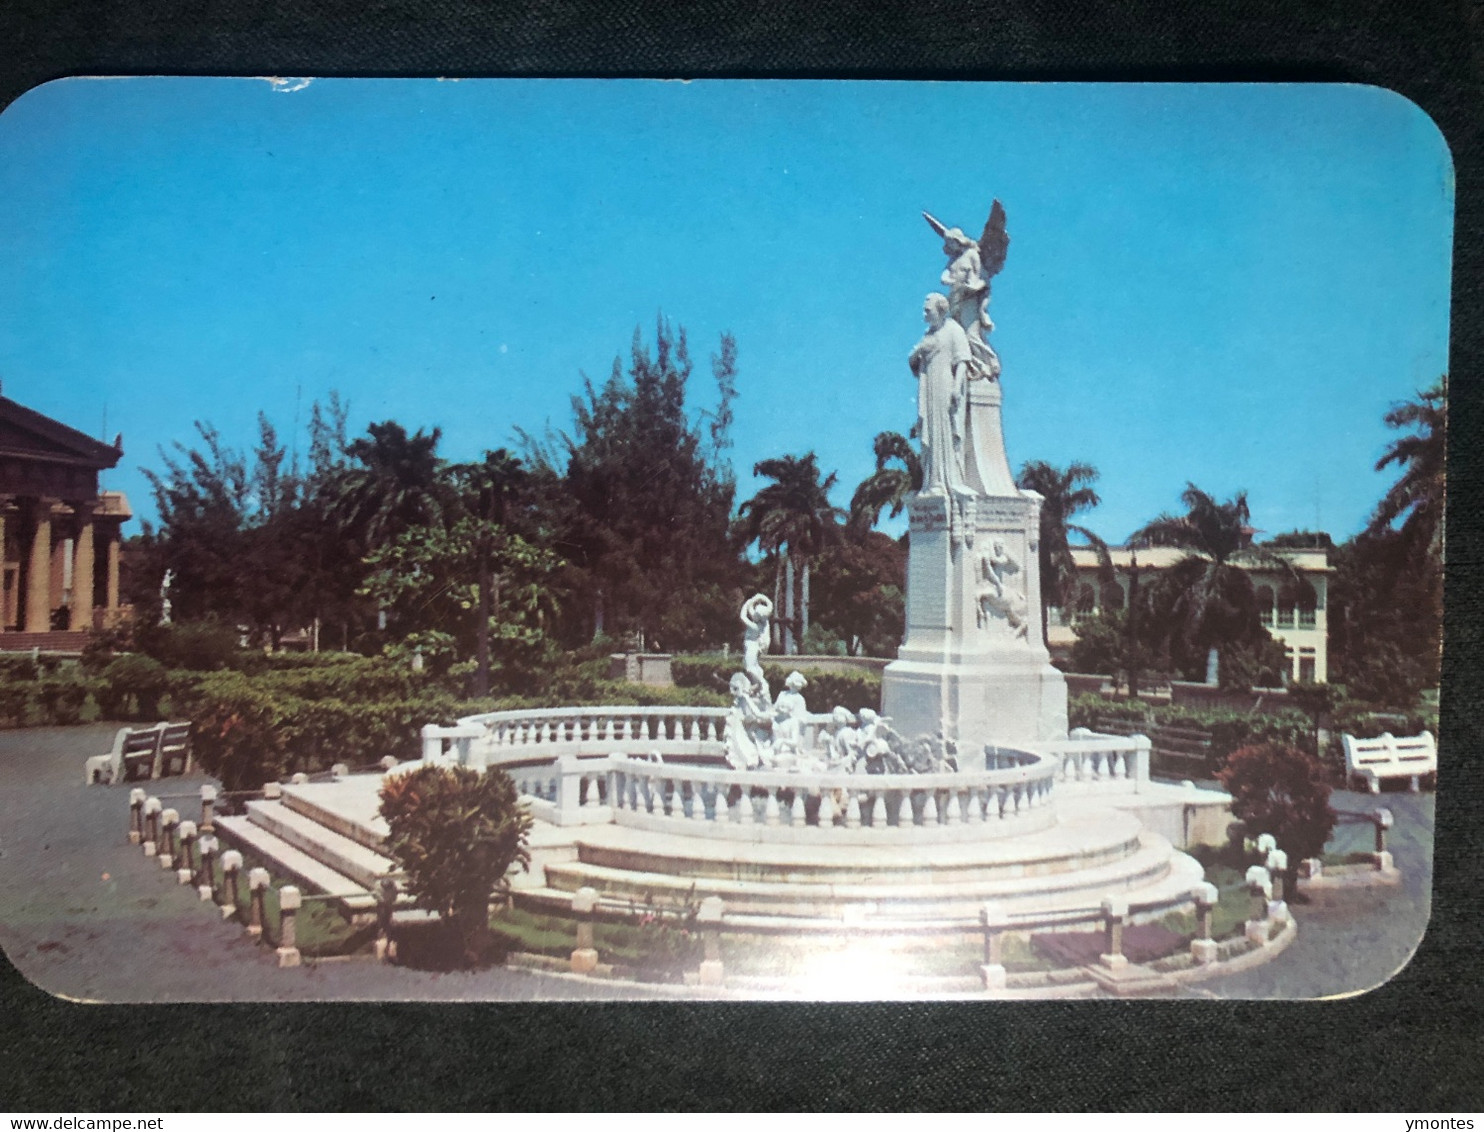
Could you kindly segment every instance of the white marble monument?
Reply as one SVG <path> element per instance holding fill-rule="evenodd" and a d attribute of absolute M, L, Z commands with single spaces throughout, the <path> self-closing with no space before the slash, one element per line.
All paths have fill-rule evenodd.
<path fill-rule="evenodd" d="M 949 262 L 940 279 L 948 294 L 930 293 L 923 308 L 928 329 L 908 360 L 919 384 L 919 431 L 924 475 L 923 488 L 909 503 L 910 540 L 905 638 L 896 660 L 884 670 L 883 713 L 903 736 L 933 735 L 940 731 L 964 752 L 986 744 L 1066 738 L 1067 695 L 1064 677 L 1051 665 L 1041 629 L 1038 543 L 1041 496 L 1015 487 L 1006 454 L 1001 419 L 1000 363 L 985 337 L 994 327 L 987 314 L 991 278 L 1003 264 L 1008 241 L 998 200 L 978 242 L 924 214 L 943 239 Z"/>

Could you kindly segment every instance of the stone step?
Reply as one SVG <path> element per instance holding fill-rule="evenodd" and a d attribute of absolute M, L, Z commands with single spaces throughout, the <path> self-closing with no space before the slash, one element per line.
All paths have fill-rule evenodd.
<path fill-rule="evenodd" d="M 1028 910 L 1096 903 L 1106 893 L 1128 894 L 1153 885 L 1170 874 L 1172 857 L 1180 857 L 1163 838 L 1147 834 L 1138 852 L 1117 861 L 1071 873 L 938 883 L 835 883 L 744 880 L 694 877 L 667 872 L 631 870 L 584 863 L 548 865 L 545 878 L 547 888 L 570 893 L 585 885 L 618 899 L 642 903 L 648 895 L 671 905 L 712 895 L 721 897 L 731 912 L 837 918 L 848 908 L 872 908 L 901 917 L 977 915 L 978 906 L 988 900 L 1003 901 Z"/>
<path fill-rule="evenodd" d="M 398 870 L 392 860 L 281 802 L 262 800 L 247 803 L 247 814 L 251 822 L 356 883 L 361 888 L 374 892 L 379 877 Z"/>
<path fill-rule="evenodd" d="M 980 930 L 979 912 L 984 896 L 910 903 L 893 900 L 802 900 L 793 886 L 778 886 L 777 901 L 765 903 L 733 894 L 726 902 L 726 930 L 746 934 L 802 933 L 812 938 L 865 935 L 897 938 L 899 945 L 916 931 L 923 947 L 936 947 L 944 932 L 959 931 L 975 936 Z M 1125 886 L 1108 883 L 1087 888 L 1050 892 L 1034 886 L 1018 893 L 999 893 L 994 896 L 1014 916 L 1029 917 L 1096 908 L 1103 896 L 1115 891 L 1135 905 L 1178 899 L 1190 891 L 1202 878 L 1200 864 L 1184 854 L 1173 852 L 1162 874 L 1151 880 L 1125 879 Z M 583 878 L 614 904 L 630 903 L 636 915 L 647 910 L 643 896 L 651 891 L 662 908 L 674 909 L 714 893 L 702 887 L 665 888 L 666 877 L 641 878 L 650 883 L 644 894 L 604 889 L 601 876 Z M 569 916 L 573 890 L 549 886 L 518 889 L 515 896 L 521 907 L 558 916 Z M 1155 919 L 1164 911 L 1134 917 Z M 788 936 L 778 936 L 779 946 L 785 945 Z"/>
<path fill-rule="evenodd" d="M 381 774 L 352 776 L 332 783 L 316 783 L 282 786 L 282 801 L 285 807 L 296 812 L 373 851 L 383 852 L 388 829 L 378 813 L 379 800 L 377 796 L 382 778 Z"/>
<path fill-rule="evenodd" d="M 340 897 L 342 906 L 348 911 L 355 913 L 373 912 L 377 903 L 372 892 L 254 822 L 247 816 L 215 818 L 215 829 L 223 839 L 271 864 L 274 871 L 284 873 L 305 885 L 311 891 Z"/>
<path fill-rule="evenodd" d="M 770 860 L 746 847 L 716 842 L 710 853 L 682 848 L 688 840 L 693 847 L 696 839 L 671 839 L 667 847 L 655 849 L 579 838 L 576 858 L 584 864 L 634 871 L 672 874 L 696 880 L 777 883 L 927 885 L 1055 875 L 1111 864 L 1135 855 L 1141 847 L 1137 832 L 1125 830 L 1058 851 L 1023 844 L 1023 851 L 993 854 L 926 854 L 906 843 L 884 856 L 879 851 L 808 856 L 802 853 Z"/>

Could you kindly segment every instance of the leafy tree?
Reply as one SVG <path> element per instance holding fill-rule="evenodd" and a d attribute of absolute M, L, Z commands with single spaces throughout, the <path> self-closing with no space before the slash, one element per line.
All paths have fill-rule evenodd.
<path fill-rule="evenodd" d="M 810 629 L 821 629 L 843 640 L 848 655 L 892 656 L 902 639 L 905 623 L 906 549 L 902 542 L 880 532 L 866 531 L 857 538 L 838 539 L 826 547 L 815 563 L 812 592 L 816 622 Z"/>
<path fill-rule="evenodd" d="M 1252 544 L 1253 530 L 1245 491 L 1222 504 L 1190 483 L 1180 497 L 1187 508 L 1185 515 L 1161 515 L 1134 533 L 1129 540 L 1131 547 L 1164 546 L 1185 549 L 1188 555 L 1160 575 L 1150 588 L 1153 617 L 1174 665 L 1190 678 L 1201 679 L 1212 654 L 1250 672 L 1254 656 L 1260 662 L 1268 652 L 1271 637 L 1261 623 L 1255 588 L 1246 566 L 1262 567 L 1282 572 L 1298 592 L 1313 591 L 1286 560 Z"/>
<path fill-rule="evenodd" d="M 437 668 L 443 668 L 477 651 L 482 636 L 488 666 L 491 634 L 499 643 L 499 670 L 506 687 L 524 691 L 538 675 L 547 645 L 544 624 L 551 610 L 552 595 L 548 580 L 560 563 L 550 551 L 534 546 L 493 519 L 464 516 L 450 526 L 413 527 L 367 557 L 364 592 L 388 612 L 388 626 L 404 638 L 400 652 L 419 652 Z M 490 667 L 484 673 L 487 692 Z"/>
<path fill-rule="evenodd" d="M 616 358 L 608 380 L 599 388 L 585 378 L 583 394 L 573 398 L 575 431 L 543 446 L 525 437 L 536 489 L 544 494 L 554 530 L 553 548 L 571 564 L 561 584 L 587 601 L 570 603 L 568 626 L 572 638 L 631 635 L 653 647 L 692 648 L 729 639 L 744 565 L 729 528 L 735 485 L 725 456 L 735 394 L 736 344 L 727 334 L 711 364 L 719 391 L 715 409 L 688 413 L 686 399 L 693 368 L 685 332 L 659 318 L 652 350 L 635 330 L 627 373 Z"/>
<path fill-rule="evenodd" d="M 1290 746 L 1276 743 L 1261 743 L 1234 750 L 1217 776 L 1223 788 L 1233 796 L 1232 815 L 1242 821 L 1251 837 L 1271 833 L 1288 858 L 1289 866 L 1285 880 L 1285 893 L 1295 893 L 1294 881 L 1300 859 L 1319 856 L 1332 833 L 1337 816 L 1329 804 L 1331 789 L 1325 767 L 1315 756 Z"/>
<path fill-rule="evenodd" d="M 492 893 L 508 885 L 507 876 L 513 866 L 529 867 L 528 838 L 532 823 L 509 776 L 496 768 L 483 773 L 467 767 L 423 766 L 409 772 L 388 776 L 380 793 L 380 814 L 388 822 L 388 851 L 408 875 L 408 886 L 419 906 L 434 912 L 457 934 L 467 964 L 481 959 L 488 936 L 488 907 Z"/>
<path fill-rule="evenodd" d="M 774 564 L 774 606 L 778 613 L 775 623 L 783 629 L 783 652 L 797 653 L 797 644 L 809 630 L 810 568 L 814 558 L 840 537 L 840 523 L 845 514 L 829 501 L 829 493 L 838 482 L 835 472 L 821 478 L 816 455 L 811 452 L 802 457 L 786 456 L 762 461 L 754 466 L 754 474 L 774 480 L 741 506 L 739 516 L 746 543 L 756 542 Z"/>
<path fill-rule="evenodd" d="M 875 526 L 883 509 L 888 509 L 892 519 L 900 515 L 912 494 L 922 489 L 923 473 L 920 457 L 907 438 L 897 432 L 878 433 L 873 443 L 877 469 L 857 486 L 849 508 L 849 524 L 852 534 L 858 537 Z"/>
<path fill-rule="evenodd" d="M 1087 463 L 1075 462 L 1064 470 L 1042 461 L 1031 461 L 1023 465 L 1016 481 L 1019 488 L 1037 491 L 1043 498 L 1040 518 L 1039 555 L 1041 584 L 1043 641 L 1047 635 L 1050 607 L 1068 608 L 1077 583 L 1077 569 L 1070 544 L 1070 536 L 1075 534 L 1093 548 L 1098 557 L 1100 580 L 1106 584 L 1114 581 L 1113 567 L 1106 543 L 1088 528 L 1071 522 L 1074 516 L 1099 505 L 1100 499 L 1093 486 L 1098 477 L 1098 471 Z"/>

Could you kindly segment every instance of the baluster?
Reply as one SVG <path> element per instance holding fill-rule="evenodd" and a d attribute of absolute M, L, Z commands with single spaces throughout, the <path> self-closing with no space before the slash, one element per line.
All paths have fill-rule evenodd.
<path fill-rule="evenodd" d="M 707 822 L 707 817 L 702 783 L 694 781 L 691 784 L 692 811 L 690 816 L 693 821 Z"/>
<path fill-rule="evenodd" d="M 831 829 L 834 823 L 835 810 L 833 792 L 827 788 L 820 791 L 820 804 L 817 818 L 819 827 L 824 830 Z"/>
<path fill-rule="evenodd" d="M 912 827 L 915 823 L 915 816 L 913 810 L 910 790 L 905 790 L 901 792 L 898 809 L 898 828 L 905 828 Z"/>
<path fill-rule="evenodd" d="M 927 790 L 925 794 L 925 800 L 923 810 L 923 826 L 936 826 L 939 822 L 939 813 L 935 790 Z"/>
<path fill-rule="evenodd" d="M 587 794 L 583 809 L 596 810 L 601 804 L 601 790 L 600 786 L 601 776 L 582 776 L 586 787 Z"/>
<path fill-rule="evenodd" d="M 958 825 L 962 820 L 962 811 L 957 790 L 950 790 L 944 814 L 944 823 L 950 825 Z"/>
<path fill-rule="evenodd" d="M 777 787 L 770 786 L 766 788 L 767 798 L 765 806 L 764 821 L 765 825 L 775 827 L 781 825 L 781 811 Z"/>
<path fill-rule="evenodd" d="M 987 819 L 992 818 L 996 820 L 1002 820 L 1004 816 L 1007 788 L 1001 785 L 990 788 L 987 799 L 988 812 Z"/>
<path fill-rule="evenodd" d="M 806 823 L 806 812 L 803 791 L 795 789 L 791 810 L 790 824 L 794 827 L 803 827 Z"/>
<path fill-rule="evenodd" d="M 754 806 L 754 800 L 749 787 L 743 786 L 740 791 L 737 807 L 737 817 L 739 824 L 746 826 L 754 825 L 757 817 Z"/>
<path fill-rule="evenodd" d="M 888 826 L 885 798 L 885 792 L 877 790 L 874 794 L 871 810 L 871 827 L 873 831 L 884 830 Z"/>
<path fill-rule="evenodd" d="M 856 790 L 849 790 L 845 814 L 845 825 L 847 829 L 859 829 L 862 823 L 860 796 Z"/>
<path fill-rule="evenodd" d="M 984 823 L 987 819 L 987 812 L 983 792 L 976 788 L 970 792 L 970 808 L 969 821 L 976 823 Z"/>
<path fill-rule="evenodd" d="M 728 787 L 723 784 L 717 784 L 714 790 L 713 799 L 714 821 L 719 824 L 730 824 L 730 817 L 728 803 Z"/>

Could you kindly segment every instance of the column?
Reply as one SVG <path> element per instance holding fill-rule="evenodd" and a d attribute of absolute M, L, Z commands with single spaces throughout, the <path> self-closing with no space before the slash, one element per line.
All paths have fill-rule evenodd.
<path fill-rule="evenodd" d="M 71 628 L 89 630 L 93 628 L 94 589 L 94 563 L 95 551 L 93 518 L 90 505 L 86 503 L 74 504 L 78 520 L 78 530 L 74 547 Z"/>
<path fill-rule="evenodd" d="M 120 550 L 120 531 L 116 524 L 110 526 L 107 535 L 107 566 L 105 608 L 109 616 L 104 624 L 111 624 L 119 606 Z"/>
<path fill-rule="evenodd" d="M 50 630 L 51 596 L 51 500 L 43 498 L 33 502 L 33 533 L 27 571 L 27 593 L 23 629 L 28 632 L 45 632 Z"/>

